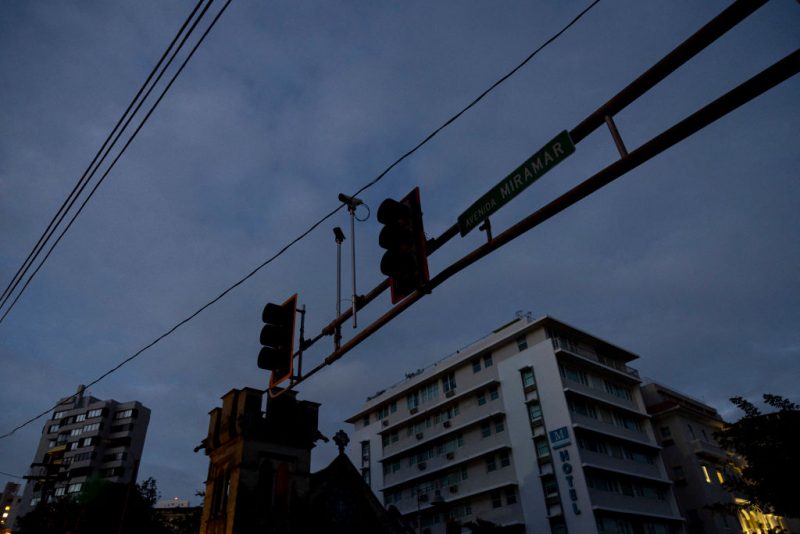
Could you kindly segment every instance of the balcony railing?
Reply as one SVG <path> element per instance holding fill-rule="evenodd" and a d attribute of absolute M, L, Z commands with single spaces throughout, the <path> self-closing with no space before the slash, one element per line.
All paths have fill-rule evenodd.
<path fill-rule="evenodd" d="M 564 350 L 596 362 L 602 365 L 606 366 L 639 379 L 639 372 L 623 363 L 611 358 L 607 358 L 579 347 L 578 344 L 567 338 L 552 337 L 552 342 L 555 350 Z"/>

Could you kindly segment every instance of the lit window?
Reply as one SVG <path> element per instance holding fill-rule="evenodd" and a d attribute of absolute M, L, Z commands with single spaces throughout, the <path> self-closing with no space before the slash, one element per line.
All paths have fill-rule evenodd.
<path fill-rule="evenodd" d="M 87 418 L 101 417 L 102 413 L 102 409 L 92 409 L 94 410 L 90 410 L 87 414 Z"/>
<path fill-rule="evenodd" d="M 705 480 L 707 483 L 711 484 L 712 480 L 711 480 L 709 472 L 706 466 L 701 464 L 701 468 L 703 472 Z"/>
<path fill-rule="evenodd" d="M 723 485 L 725 482 L 723 475 L 718 469 L 714 471 L 716 471 L 716 475 L 720 485 Z"/>
<path fill-rule="evenodd" d="M 85 420 L 86 418 L 86 414 L 77 414 L 75 418 L 75 422 L 81 422 Z"/>
<path fill-rule="evenodd" d="M 58 487 L 60 488 L 56 488 L 54 493 L 56 497 L 57 496 L 63 496 L 66 492 L 66 487 Z"/>

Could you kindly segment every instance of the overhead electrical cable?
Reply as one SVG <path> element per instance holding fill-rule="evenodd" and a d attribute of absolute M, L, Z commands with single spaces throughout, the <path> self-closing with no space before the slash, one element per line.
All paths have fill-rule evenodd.
<path fill-rule="evenodd" d="M 320 225 L 342 209 L 345 204 L 340 204 L 283 247 L 276 253 L 194 312 L 176 324 L 152 341 L 86 385 L 87 388 L 93 386 L 131 361 L 193 319 L 253 276 L 259 271 L 279 257 L 295 244 L 303 239 Z M 530 54 L 520 63 L 510 71 L 499 79 L 467 105 L 437 128 L 411 149 L 391 164 L 383 171 L 356 192 L 354 196 L 364 191 L 379 181 L 398 164 L 410 156 L 432 139 L 441 131 L 451 124 L 479 102 L 493 90 L 509 78 L 541 51 L 554 41 L 573 25 L 601 0 L 594 0 L 589 6 L 584 9 L 565 26 Z M 8 438 L 18 430 L 47 415 L 59 405 L 56 405 L 33 417 L 4 434 L 0 435 L 0 439 Z"/>
<path fill-rule="evenodd" d="M 42 267 L 58 244 L 83 210 L 85 206 L 111 171 L 155 110 L 205 38 L 232 0 L 228 0 L 220 10 L 174 74 L 155 102 L 150 108 L 142 120 L 85 198 L 66 226 L 52 244 L 42 260 L 28 278 L 25 283 L 0 318 L 0 323 L 3 322 L 32 280 Z M 210 0 L 197 20 L 182 41 L 180 46 L 175 52 L 156 79 L 156 84 L 177 54 L 180 48 L 197 25 L 213 0 Z M 144 98 L 136 108 L 137 112 L 144 102 Z M 132 119 L 133 114 L 125 124 L 126 128 Z M 147 92 L 146 98 L 154 88 L 155 84 Z M 115 144 L 121 132 L 114 141 Z M 87 181 L 83 187 L 89 183 Z"/>
<path fill-rule="evenodd" d="M 0 308 L 4 305 L 30 267 L 65 216 L 97 168 L 103 161 L 97 162 L 104 151 L 108 152 L 113 146 L 116 140 L 109 146 L 109 142 L 118 130 L 122 133 L 127 125 L 120 127 L 168 55 L 170 51 L 183 33 L 187 26 L 205 0 L 198 0 L 197 4 L 182 25 L 171 42 L 149 74 L 114 127 L 108 135 L 90 163 L 69 194 L 50 221 L 35 245 L 0 296 Z M 135 110 L 131 115 L 135 115 Z M 147 96 L 141 100 L 144 101 Z"/>

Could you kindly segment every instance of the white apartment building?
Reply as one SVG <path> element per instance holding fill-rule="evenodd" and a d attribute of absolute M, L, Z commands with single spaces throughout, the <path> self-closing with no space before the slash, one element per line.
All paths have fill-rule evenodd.
<path fill-rule="evenodd" d="M 470 346 L 374 396 L 348 422 L 354 425 L 351 459 L 386 506 L 394 506 L 419 533 L 459 532 L 458 525 L 481 518 L 503 526 L 517 525 L 522 533 L 630 533 L 665 534 L 683 531 L 683 525 L 639 389 L 639 374 L 627 365 L 638 356 L 547 316 L 540 319 L 519 318 Z"/>
<path fill-rule="evenodd" d="M 114 483 L 125 483 L 135 481 L 137 468 L 142 454 L 150 415 L 150 410 L 137 401 L 120 403 L 114 400 L 102 400 L 84 394 L 84 387 L 80 386 L 76 395 L 61 400 L 43 427 L 41 438 L 28 474 L 28 480 L 23 493 L 19 517 L 36 507 L 39 502 L 48 502 L 64 497 L 77 495 L 92 476 Z"/>

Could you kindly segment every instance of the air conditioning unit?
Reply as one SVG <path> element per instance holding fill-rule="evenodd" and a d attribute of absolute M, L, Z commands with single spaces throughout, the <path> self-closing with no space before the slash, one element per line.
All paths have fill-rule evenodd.
<path fill-rule="evenodd" d="M 420 462 L 418 465 L 418 469 L 422 471 L 423 469 L 424 471 L 427 467 L 427 466 L 426 462 Z"/>
<path fill-rule="evenodd" d="M 454 454 L 453 452 L 449 452 L 446 454 L 446 458 L 449 460 L 455 459 L 454 458 Z"/>
<path fill-rule="evenodd" d="M 416 439 L 419 440 L 423 439 L 423 432 L 422 434 L 421 432 L 416 434 Z"/>
<path fill-rule="evenodd" d="M 387 420 L 383 420 L 382 422 L 382 426 L 385 427 L 387 427 L 389 425 L 389 421 Z"/>
<path fill-rule="evenodd" d="M 414 407 L 410 409 L 410 414 L 416 414 L 418 412 L 418 408 L 416 407 Z"/>
<path fill-rule="evenodd" d="M 444 420 L 443 426 L 446 428 L 450 428 L 451 426 L 451 421 L 447 420 L 445 422 Z"/>
<path fill-rule="evenodd" d="M 449 489 L 450 493 L 454 493 L 453 494 L 458 492 L 458 485 L 451 485 Z"/>
<path fill-rule="evenodd" d="M 455 391 L 453 389 L 446 391 L 445 395 L 447 398 L 452 397 L 455 393 Z"/>

